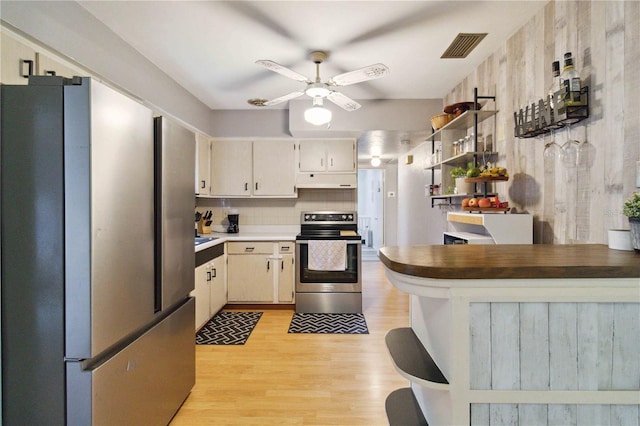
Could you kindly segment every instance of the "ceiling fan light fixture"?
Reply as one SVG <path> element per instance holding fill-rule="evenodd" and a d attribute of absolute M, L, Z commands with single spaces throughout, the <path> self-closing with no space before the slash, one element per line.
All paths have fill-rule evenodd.
<path fill-rule="evenodd" d="M 381 162 L 381 160 L 379 156 L 372 156 L 371 160 L 371 164 L 373 167 L 377 167 L 380 166 Z"/>
<path fill-rule="evenodd" d="M 330 92 L 326 85 L 321 83 L 312 83 L 308 85 L 305 91 L 305 94 L 315 99 L 317 97 L 323 98 L 327 96 Z"/>
<path fill-rule="evenodd" d="M 332 117 L 332 112 L 328 109 L 324 108 L 322 102 L 322 97 L 314 97 L 313 106 L 305 111 L 304 116 L 305 120 L 311 124 L 316 125 L 321 125 L 326 124 L 330 122 Z"/>

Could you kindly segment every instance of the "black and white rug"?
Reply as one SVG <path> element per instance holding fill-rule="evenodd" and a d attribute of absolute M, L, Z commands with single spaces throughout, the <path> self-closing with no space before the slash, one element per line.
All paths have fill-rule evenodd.
<path fill-rule="evenodd" d="M 211 318 L 196 334 L 196 344 L 203 345 L 241 345 L 245 344 L 262 315 L 262 312 L 241 312 L 221 311 Z"/>
<path fill-rule="evenodd" d="M 364 315 L 360 313 L 294 313 L 292 320 L 289 327 L 288 333 L 319 334 L 369 334 Z"/>

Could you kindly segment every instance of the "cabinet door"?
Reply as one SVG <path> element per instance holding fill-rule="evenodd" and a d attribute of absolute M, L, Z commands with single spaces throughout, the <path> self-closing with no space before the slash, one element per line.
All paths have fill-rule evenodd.
<path fill-rule="evenodd" d="M 253 182 L 252 175 L 252 142 L 249 140 L 214 140 L 212 142 L 212 170 L 211 195 L 222 196 L 250 196 Z"/>
<path fill-rule="evenodd" d="M 352 140 L 326 140 L 327 152 L 327 170 L 334 172 L 351 172 L 355 171 L 355 142 Z"/>
<path fill-rule="evenodd" d="M 226 264 L 224 256 L 220 256 L 212 261 L 211 268 L 211 274 L 212 278 L 210 286 L 210 308 L 209 306 L 210 315 L 212 316 L 222 309 L 227 302 Z"/>
<path fill-rule="evenodd" d="M 254 181 L 253 194 L 259 196 L 295 196 L 295 145 L 293 141 L 289 140 L 259 140 L 253 142 L 253 173 Z"/>
<path fill-rule="evenodd" d="M 2 32 L 0 39 L 2 56 L 0 74 L 1 83 L 14 85 L 21 84 L 28 85 L 28 78 L 23 77 L 22 73 L 28 73 L 28 68 L 27 64 L 21 65 L 21 60 L 27 60 L 31 61 L 31 72 L 34 76 L 37 72 L 36 67 L 36 54 L 35 50 L 4 32 Z"/>
<path fill-rule="evenodd" d="M 195 299 L 195 329 L 196 331 L 202 327 L 210 317 L 210 268 L 208 263 L 207 263 L 195 268 L 195 287 L 191 294 Z"/>
<path fill-rule="evenodd" d="M 304 172 L 309 172 L 326 171 L 326 146 L 324 141 L 314 140 L 301 140 L 299 144 L 299 171 Z"/>
<path fill-rule="evenodd" d="M 277 261 L 280 263 L 278 273 L 278 301 L 282 303 L 289 303 L 293 302 L 294 294 L 294 254 L 283 254 L 281 259 Z"/>
<path fill-rule="evenodd" d="M 38 75 L 55 75 L 70 78 L 76 75 L 80 75 L 85 76 L 87 73 L 64 63 L 45 54 L 39 52 L 38 69 Z"/>
<path fill-rule="evenodd" d="M 211 143 L 209 138 L 203 135 L 197 134 L 196 137 L 196 160 L 195 191 L 196 195 L 209 195 L 210 193 L 211 180 L 210 171 L 211 149 Z"/>
<path fill-rule="evenodd" d="M 230 302 L 273 302 L 273 274 L 274 262 L 270 255 L 261 254 L 257 255 L 230 255 L 228 257 L 228 298 Z"/>

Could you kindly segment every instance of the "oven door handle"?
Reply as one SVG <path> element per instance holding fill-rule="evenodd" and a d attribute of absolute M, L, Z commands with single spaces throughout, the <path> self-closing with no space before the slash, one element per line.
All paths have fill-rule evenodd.
<path fill-rule="evenodd" d="M 347 240 L 347 244 L 350 245 L 355 245 L 362 244 L 361 240 Z M 296 240 L 296 244 L 308 244 L 309 242 L 309 240 Z"/>

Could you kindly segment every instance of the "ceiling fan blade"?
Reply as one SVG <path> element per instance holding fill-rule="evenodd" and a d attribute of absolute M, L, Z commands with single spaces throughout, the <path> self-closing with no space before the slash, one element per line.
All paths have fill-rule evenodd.
<path fill-rule="evenodd" d="M 382 77 L 389 73 L 389 69 L 385 64 L 378 63 L 353 71 L 337 75 L 330 79 L 328 84 L 340 86 L 344 86 L 375 79 Z"/>
<path fill-rule="evenodd" d="M 347 111 L 354 111 L 362 107 L 357 102 L 339 92 L 331 91 L 327 97 L 328 100 L 339 106 Z"/>
<path fill-rule="evenodd" d="M 285 76 L 294 80 L 306 83 L 310 83 L 313 82 L 305 76 L 279 64 L 270 60 L 259 60 L 255 62 L 255 63 L 264 67 L 270 70 L 281 74 Z"/>
<path fill-rule="evenodd" d="M 304 92 L 302 91 L 296 91 L 290 93 L 271 100 L 264 102 L 263 105 L 267 106 L 279 104 L 298 97 L 304 94 Z"/>

